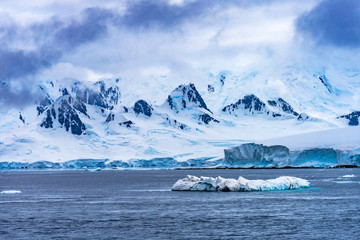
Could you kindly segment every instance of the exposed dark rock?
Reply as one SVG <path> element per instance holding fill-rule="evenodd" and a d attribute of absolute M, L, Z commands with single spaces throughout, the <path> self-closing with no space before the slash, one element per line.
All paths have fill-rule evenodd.
<path fill-rule="evenodd" d="M 86 103 L 90 105 L 95 105 L 106 109 L 110 106 L 106 103 L 106 101 L 104 97 L 100 92 L 96 92 L 92 90 L 88 89 L 84 89 L 86 90 L 77 90 L 76 93 L 76 99 L 80 102 Z"/>
<path fill-rule="evenodd" d="M 178 128 L 182 130 L 191 129 L 186 125 L 184 124 L 179 122 L 175 119 L 171 119 L 167 116 L 165 117 L 164 117 L 167 121 L 169 125 L 175 128 Z"/>
<path fill-rule="evenodd" d="M 53 128 L 53 122 L 49 108 L 46 112 L 47 116 L 46 117 L 43 121 L 40 126 L 42 127 L 49 128 Z"/>
<path fill-rule="evenodd" d="M 339 118 L 344 118 L 349 120 L 349 121 L 348 125 L 353 126 L 358 126 L 359 124 L 360 111 L 355 111 L 349 114 L 338 117 Z"/>
<path fill-rule="evenodd" d="M 71 101 L 68 101 L 72 98 L 69 98 L 69 100 L 65 100 L 65 99 L 61 100 L 60 106 L 58 109 L 58 119 L 59 123 L 65 127 L 66 131 L 72 130 L 71 131 L 71 133 L 76 135 L 80 135 L 84 132 L 86 128 L 84 124 L 83 124 L 75 110 L 70 104 Z"/>
<path fill-rule="evenodd" d="M 208 124 L 212 121 L 213 122 L 218 123 L 220 122 L 216 119 L 212 117 L 208 114 L 205 113 L 199 116 L 199 120 L 200 120 L 206 124 Z"/>
<path fill-rule="evenodd" d="M 114 121 L 115 117 L 115 114 L 114 113 L 110 113 L 107 118 L 106 121 L 108 123 L 112 121 Z"/>
<path fill-rule="evenodd" d="M 81 103 L 83 102 L 78 101 L 74 101 L 73 107 L 77 110 L 85 115 L 90 118 L 91 117 L 87 114 L 87 110 L 85 104 Z"/>
<path fill-rule="evenodd" d="M 58 117 L 59 124 L 65 127 L 66 131 L 70 130 L 72 134 L 79 135 L 85 133 L 86 128 L 76 111 L 76 109 L 73 105 L 77 104 L 75 100 L 75 103 L 70 95 L 66 95 L 61 97 L 54 103 L 47 107 L 46 116 L 43 120 L 40 126 L 46 128 L 54 128 L 54 120 Z"/>
<path fill-rule="evenodd" d="M 221 75 L 220 78 L 220 82 L 222 86 L 224 85 L 226 77 L 224 76 L 226 75 Z"/>
<path fill-rule="evenodd" d="M 319 76 L 319 79 L 329 92 L 332 93 L 332 89 L 329 83 L 328 82 L 328 81 L 325 75 L 321 76 Z"/>
<path fill-rule="evenodd" d="M 212 85 L 208 85 L 208 91 L 209 93 L 213 93 L 215 90 L 213 86 Z"/>
<path fill-rule="evenodd" d="M 264 113 L 269 114 L 270 111 L 267 109 L 265 103 L 259 99 L 259 98 L 252 94 L 251 95 L 247 95 L 243 98 L 238 100 L 236 103 L 225 106 L 222 110 L 223 112 L 227 112 L 231 114 L 236 110 L 239 109 L 243 109 L 253 114 L 256 113 Z"/>
<path fill-rule="evenodd" d="M 167 101 L 171 109 L 174 109 L 175 108 L 175 104 L 174 106 L 171 96 L 170 98 L 170 94 L 167 99 Z"/>
<path fill-rule="evenodd" d="M 138 100 L 135 104 L 133 108 L 135 113 L 138 115 L 139 114 L 143 114 L 149 117 L 152 115 L 152 111 L 153 109 L 146 101 L 142 100 Z"/>
<path fill-rule="evenodd" d="M 52 102 L 49 97 L 46 97 L 42 99 L 37 107 L 38 115 L 38 116 L 44 112 L 47 106 L 49 106 Z"/>
<path fill-rule="evenodd" d="M 194 84 L 191 84 L 187 85 L 181 85 L 174 90 L 167 98 L 167 102 L 171 109 L 172 109 L 178 112 L 182 110 L 190 108 L 194 106 L 200 108 L 202 108 L 212 113 L 208 108 L 205 102 L 197 90 Z"/>
<path fill-rule="evenodd" d="M 276 99 L 278 100 L 269 100 L 268 103 L 271 106 L 279 108 L 279 110 L 280 110 L 286 113 L 291 114 L 295 116 L 296 116 L 300 115 L 295 111 L 294 110 L 290 104 L 281 98 Z"/>
<path fill-rule="evenodd" d="M 67 89 L 68 88 L 64 88 L 62 91 L 62 95 L 65 96 L 65 95 L 69 95 L 69 93 Z"/>
<path fill-rule="evenodd" d="M 113 106 L 118 104 L 120 95 L 120 92 L 117 86 L 106 88 L 106 85 L 104 81 L 99 81 L 94 84 L 94 86 L 88 87 L 79 81 L 75 81 L 72 86 L 71 90 L 75 95 L 78 101 L 86 104 L 98 106 L 102 108 L 111 110 L 115 107 Z"/>
<path fill-rule="evenodd" d="M 127 128 L 131 128 L 131 127 L 134 123 L 133 122 L 129 120 L 130 121 L 127 121 L 119 123 L 120 126 L 126 126 Z"/>
<path fill-rule="evenodd" d="M 298 117 L 297 119 L 301 121 L 305 121 L 305 120 L 309 119 L 309 118 L 308 114 L 304 113 L 301 113 Z"/>
<path fill-rule="evenodd" d="M 124 106 L 123 108 L 124 108 L 125 113 L 128 113 L 128 108 Z"/>
<path fill-rule="evenodd" d="M 25 124 L 25 120 L 21 113 L 20 112 L 19 118 L 23 123 L 24 124 Z"/>

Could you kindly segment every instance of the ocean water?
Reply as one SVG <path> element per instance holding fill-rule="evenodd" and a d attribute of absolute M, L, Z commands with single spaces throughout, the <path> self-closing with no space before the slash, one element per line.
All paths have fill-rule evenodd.
<path fill-rule="evenodd" d="M 0 239 L 7 239 L 360 239 L 360 169 L 256 169 L 238 170 L 167 170 L 86 172 L 82 171 L 16 171 L 0 172 L 0 191 L 17 190 L 22 192 L 0 192 Z M 267 179 L 282 176 L 292 176 L 304 178 L 311 182 L 311 189 L 300 190 L 265 192 L 172 192 L 171 187 L 178 180 L 188 174 L 199 176 L 218 176 L 235 178 L 242 176 L 249 179 Z"/>

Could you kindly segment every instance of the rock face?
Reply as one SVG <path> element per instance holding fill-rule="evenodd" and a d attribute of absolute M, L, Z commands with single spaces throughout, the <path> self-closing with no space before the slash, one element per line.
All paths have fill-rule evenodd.
<path fill-rule="evenodd" d="M 199 120 L 205 123 L 206 124 L 210 124 L 208 123 L 212 122 L 218 123 L 221 122 L 216 119 L 212 117 L 208 114 L 206 113 L 204 113 L 199 116 Z"/>
<path fill-rule="evenodd" d="M 117 86 L 107 87 L 103 81 L 96 82 L 94 85 L 85 84 L 76 80 L 68 87 L 64 87 L 59 89 L 62 94 L 54 103 L 48 96 L 41 100 L 37 107 L 38 115 L 45 115 L 40 125 L 40 126 L 46 128 L 54 128 L 58 124 L 75 135 L 81 135 L 85 133 L 86 128 L 79 114 L 82 114 L 88 118 L 90 118 L 86 105 L 93 105 L 101 108 L 102 113 L 104 113 L 104 109 L 112 110 L 117 103 L 119 102 L 120 92 Z M 112 121 L 114 116 L 110 114 L 106 120 L 106 122 Z"/>
<path fill-rule="evenodd" d="M 60 126 L 64 127 L 66 131 L 70 131 L 73 134 L 77 135 L 81 135 L 85 133 L 86 128 L 84 124 L 81 120 L 77 111 L 81 112 L 85 111 L 86 114 L 86 108 L 83 104 L 76 101 L 69 95 L 68 95 L 64 91 L 65 95 L 61 97 L 54 103 L 49 106 L 43 114 L 44 118 L 40 126 L 46 128 L 53 128 L 56 121 L 60 124 Z M 85 109 L 82 108 L 85 107 Z"/>
<path fill-rule="evenodd" d="M 348 125 L 353 126 L 358 126 L 359 124 L 360 111 L 355 111 L 349 114 L 338 117 L 339 118 L 344 118 L 349 120 L 349 121 Z"/>
<path fill-rule="evenodd" d="M 138 100 L 134 105 L 133 110 L 134 108 L 134 111 L 137 115 L 142 114 L 146 116 L 151 117 L 153 109 L 146 101 L 142 100 Z"/>
<path fill-rule="evenodd" d="M 218 123 L 220 122 L 212 116 L 214 115 L 207 106 L 205 102 L 197 90 L 194 84 L 189 84 L 187 85 L 181 85 L 171 92 L 166 101 L 165 104 L 167 106 L 176 113 L 180 113 L 182 111 L 187 111 L 192 112 L 196 119 L 201 123 L 210 124 L 211 122 Z"/>
<path fill-rule="evenodd" d="M 270 106 L 278 108 L 279 110 L 280 111 L 296 116 L 300 115 L 295 111 L 294 110 L 291 105 L 281 98 L 279 98 L 275 100 L 269 100 L 268 103 Z"/>
<path fill-rule="evenodd" d="M 252 94 L 251 95 L 247 95 L 240 99 L 235 103 L 226 106 L 222 109 L 222 113 L 223 112 L 239 117 L 237 116 L 246 115 L 256 115 L 261 114 L 273 117 L 278 117 L 283 116 L 279 113 L 276 113 L 270 110 L 265 103 L 256 96 Z"/>
<path fill-rule="evenodd" d="M 302 113 L 296 118 L 300 121 L 304 121 L 310 118 L 308 114 L 304 113 Z"/>
<path fill-rule="evenodd" d="M 39 103 L 37 107 L 38 115 L 38 116 L 44 112 L 48 105 L 49 106 L 52 102 L 49 97 L 46 97 L 42 99 Z"/>
<path fill-rule="evenodd" d="M 177 112 L 187 109 L 200 108 L 204 109 L 212 113 L 208 108 L 205 102 L 197 90 L 194 84 L 190 84 L 186 85 L 181 85 L 171 92 L 167 99 L 167 103 L 170 108 L 171 109 Z"/>
<path fill-rule="evenodd" d="M 236 115 L 237 110 L 242 110 L 251 114 L 260 113 L 264 113 L 268 112 L 268 111 L 264 102 L 262 102 L 259 98 L 254 95 L 247 95 L 243 97 L 245 98 L 240 99 L 235 103 L 225 106 L 222 110 L 223 112 L 227 112 L 227 113 Z"/>
<path fill-rule="evenodd" d="M 332 88 L 326 76 L 324 74 L 323 76 L 319 76 L 319 79 L 321 82 L 326 88 L 329 92 L 330 93 L 332 93 Z"/>
<path fill-rule="evenodd" d="M 252 95 L 247 95 L 240 99 L 236 102 L 228 105 L 223 108 L 221 112 L 227 113 L 233 115 L 237 117 L 242 116 L 250 116 L 263 115 L 272 118 L 277 118 L 281 117 L 286 118 L 290 118 L 299 117 L 299 113 L 296 112 L 291 105 L 282 98 L 278 98 L 274 100 L 267 100 L 267 104 L 255 95 L 251 94 Z M 303 118 L 298 120 L 304 120 Z"/>
<path fill-rule="evenodd" d="M 96 82 L 93 87 L 88 87 L 77 81 L 71 86 L 71 92 L 75 94 L 76 98 L 79 102 L 85 103 L 91 105 L 95 105 L 107 109 L 113 109 L 115 104 L 116 106 L 119 102 L 120 92 L 117 86 L 106 88 L 106 84 L 102 81 Z"/>

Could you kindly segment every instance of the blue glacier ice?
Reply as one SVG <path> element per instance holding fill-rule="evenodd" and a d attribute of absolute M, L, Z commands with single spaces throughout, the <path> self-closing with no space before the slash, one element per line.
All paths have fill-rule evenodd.
<path fill-rule="evenodd" d="M 224 150 L 225 157 L 222 163 L 223 167 L 254 168 L 266 168 L 301 167 L 329 167 L 352 166 L 360 167 L 360 149 L 348 150 L 339 150 L 332 148 L 314 148 L 290 151 L 286 146 L 279 145 L 267 146 L 261 144 L 248 143 Z"/>
<path fill-rule="evenodd" d="M 34 170 L 39 169 L 77 169 L 90 170 L 113 169 L 124 169 L 128 168 L 147 169 L 164 169 L 187 168 L 211 168 L 216 167 L 220 165 L 223 159 L 203 158 L 199 158 L 189 159 L 185 161 L 176 161 L 175 158 L 168 157 L 166 158 L 153 158 L 148 160 L 146 159 L 131 159 L 127 161 L 118 160 L 100 159 L 79 159 L 62 162 L 58 162 L 40 161 L 30 163 L 18 162 L 0 162 L 0 170 L 11 170 L 32 169 Z"/>

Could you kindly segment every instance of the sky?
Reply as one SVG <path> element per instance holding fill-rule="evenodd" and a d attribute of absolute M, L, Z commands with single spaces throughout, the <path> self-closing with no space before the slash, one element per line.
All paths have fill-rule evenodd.
<path fill-rule="evenodd" d="M 323 63 L 330 59 L 346 59 L 350 62 L 359 59 L 357 52 L 360 45 L 360 1 L 356 0 L 186 0 L 80 0 L 76 1 L 64 0 L 36 0 L 32 1 L 12 0 L 1 0 L 0 8 L 0 107 L 21 107 L 39 98 L 39 82 L 45 79 L 58 80 L 69 78 L 81 80 L 95 81 L 101 78 L 121 78 L 129 84 L 145 83 L 166 75 L 170 85 L 176 85 L 182 82 L 188 82 L 195 78 L 203 78 L 205 73 L 217 73 L 225 70 L 238 73 L 265 65 L 284 65 L 290 62 L 306 62 L 314 59 Z"/>

